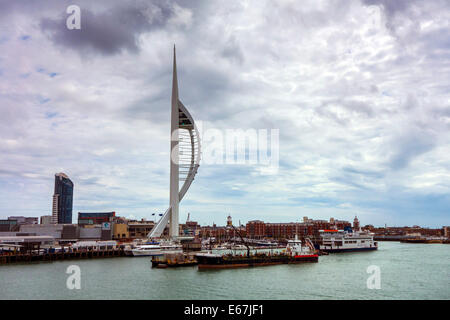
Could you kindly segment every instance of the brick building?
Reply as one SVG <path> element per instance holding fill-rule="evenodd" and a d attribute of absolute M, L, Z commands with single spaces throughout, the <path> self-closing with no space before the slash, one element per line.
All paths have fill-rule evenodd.
<path fill-rule="evenodd" d="M 330 219 L 330 221 L 324 220 L 315 220 L 304 217 L 303 222 L 277 223 L 268 223 L 258 220 L 249 221 L 246 226 L 247 237 L 255 239 L 267 238 L 278 239 L 293 239 L 297 233 L 299 238 L 309 237 L 314 239 L 319 237 L 319 230 L 335 228 L 343 230 L 346 227 L 351 227 L 351 223 L 347 221 Z"/>

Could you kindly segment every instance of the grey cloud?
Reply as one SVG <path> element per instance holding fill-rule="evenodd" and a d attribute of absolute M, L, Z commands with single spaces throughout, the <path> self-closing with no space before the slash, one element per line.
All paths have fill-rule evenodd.
<path fill-rule="evenodd" d="M 244 62 L 244 56 L 241 48 L 238 41 L 237 40 L 234 36 L 231 36 L 226 43 L 221 53 L 224 57 L 228 58 L 234 62 L 241 64 Z"/>
<path fill-rule="evenodd" d="M 414 0 L 393 0 L 395 1 L 389 0 L 363 0 L 363 3 L 367 5 L 374 5 L 381 6 L 384 10 L 387 15 L 391 17 L 395 15 L 396 13 L 404 11 L 416 1 Z"/>
<path fill-rule="evenodd" d="M 405 42 L 406 43 L 414 40 L 417 35 L 420 31 L 419 25 L 421 20 L 425 19 L 429 20 L 434 18 L 436 12 L 440 10 L 449 10 L 449 2 L 445 0 L 426 1 L 414 0 L 397 0 L 393 1 L 389 0 L 362 0 L 362 3 L 366 5 L 373 5 L 378 6 L 383 9 L 383 11 L 386 17 L 386 26 L 397 38 L 399 35 L 397 31 L 401 26 L 405 27 L 405 22 L 410 22 L 406 24 L 406 28 L 411 30 Z"/>
<path fill-rule="evenodd" d="M 385 175 L 383 172 L 379 171 L 364 169 L 362 169 L 356 168 L 352 166 L 346 166 L 342 168 L 343 171 L 350 174 L 357 175 L 366 176 L 372 178 L 380 179 L 384 177 Z"/>
<path fill-rule="evenodd" d="M 141 33 L 154 31 L 163 28 L 167 22 L 173 15 L 173 11 L 171 6 L 167 4 L 149 3 L 139 2 L 129 6 L 122 5 L 97 13 L 91 11 L 83 8 L 81 11 L 81 30 L 69 30 L 66 26 L 67 15 L 61 15 L 58 19 L 47 18 L 43 18 L 40 25 L 43 31 L 47 32 L 53 42 L 64 47 L 83 52 L 96 52 L 106 55 L 112 55 L 120 52 L 124 50 L 134 53 L 139 51 L 139 47 L 138 38 Z"/>
<path fill-rule="evenodd" d="M 168 91 L 165 96 L 162 92 L 156 96 L 146 97 L 138 101 L 136 101 L 120 113 L 132 119 L 140 119 L 147 120 L 151 122 L 162 123 L 160 122 L 168 121 L 169 115 L 170 101 L 168 97 Z"/>
<path fill-rule="evenodd" d="M 411 131 L 395 137 L 388 147 L 393 151 L 393 153 L 388 162 L 389 167 L 394 170 L 398 170 L 406 168 L 414 158 L 431 150 L 435 147 L 436 143 L 434 135 L 423 130 L 417 128 L 411 130 Z"/>

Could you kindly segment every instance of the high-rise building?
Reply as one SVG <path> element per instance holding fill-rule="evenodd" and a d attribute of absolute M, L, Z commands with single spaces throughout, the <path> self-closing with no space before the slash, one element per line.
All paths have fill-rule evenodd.
<path fill-rule="evenodd" d="M 53 198 L 52 219 L 52 223 L 57 224 L 71 224 L 72 222 L 73 193 L 73 183 L 65 173 L 59 173 L 55 175 L 55 188 Z"/>

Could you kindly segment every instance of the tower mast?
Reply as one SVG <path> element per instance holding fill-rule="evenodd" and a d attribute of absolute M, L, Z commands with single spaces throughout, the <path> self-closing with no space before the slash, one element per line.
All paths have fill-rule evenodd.
<path fill-rule="evenodd" d="M 173 68 L 172 93 L 171 102 L 171 137 L 170 148 L 171 152 L 170 163 L 170 206 L 171 210 L 170 219 L 169 234 L 172 239 L 179 237 L 179 126 L 178 89 L 175 45 L 174 45 Z"/>

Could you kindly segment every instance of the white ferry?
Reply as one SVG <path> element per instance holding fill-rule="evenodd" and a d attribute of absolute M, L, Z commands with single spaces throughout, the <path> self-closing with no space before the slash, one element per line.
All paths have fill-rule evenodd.
<path fill-rule="evenodd" d="M 167 252 L 182 252 L 182 245 L 173 243 L 166 243 L 162 242 L 162 243 L 151 244 L 147 244 L 139 245 L 132 249 L 131 248 L 131 252 L 132 256 L 157 256 L 162 255 Z"/>
<path fill-rule="evenodd" d="M 322 239 L 322 242 L 320 246 L 320 250 L 324 252 L 334 253 L 337 252 L 346 252 L 359 251 L 378 250 L 378 243 L 373 240 L 374 234 L 369 232 L 363 231 L 356 231 L 332 230 L 320 230 L 319 232 Z"/>
<path fill-rule="evenodd" d="M 161 255 L 161 248 L 159 244 L 150 244 L 148 245 L 141 245 L 134 247 L 136 248 L 131 249 L 131 252 L 133 256 L 148 256 Z"/>

